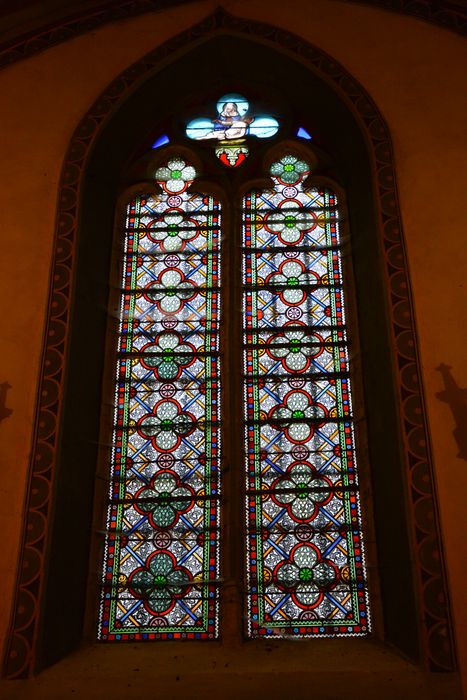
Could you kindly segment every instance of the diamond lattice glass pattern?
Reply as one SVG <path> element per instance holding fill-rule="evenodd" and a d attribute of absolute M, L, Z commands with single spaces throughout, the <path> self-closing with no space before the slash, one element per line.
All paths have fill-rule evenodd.
<path fill-rule="evenodd" d="M 196 174 L 192 166 L 176 157 L 157 170 L 156 178 L 163 191 L 161 195 L 137 196 L 128 206 L 127 212 L 116 387 L 116 403 L 110 493 L 99 637 L 103 640 L 173 638 L 213 638 L 217 637 L 219 560 L 218 546 L 219 460 L 220 443 L 218 354 L 220 261 L 220 207 L 212 197 L 187 191 Z"/>
<path fill-rule="evenodd" d="M 306 162 L 290 155 L 271 165 L 274 189 L 249 193 L 244 200 L 243 246 L 245 399 L 247 472 L 248 635 L 307 636 L 366 635 L 369 630 L 367 591 L 362 547 L 342 279 L 336 196 L 331 191 L 303 187 L 310 168 Z"/>

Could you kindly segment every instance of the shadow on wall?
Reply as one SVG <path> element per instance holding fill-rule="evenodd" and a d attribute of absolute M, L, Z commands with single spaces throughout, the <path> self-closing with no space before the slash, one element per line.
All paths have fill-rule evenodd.
<path fill-rule="evenodd" d="M 10 384 L 6 381 L 0 384 L 0 423 L 4 419 L 9 417 L 12 413 L 12 409 L 7 408 L 6 405 L 7 394 L 8 390 L 12 388 Z"/>
<path fill-rule="evenodd" d="M 467 461 L 467 388 L 460 388 L 451 373 L 451 367 L 442 362 L 436 369 L 441 373 L 444 383 L 444 390 L 436 393 L 436 397 L 449 405 L 455 422 L 455 427 L 453 434 L 459 450 L 457 457 L 461 458 Z"/>

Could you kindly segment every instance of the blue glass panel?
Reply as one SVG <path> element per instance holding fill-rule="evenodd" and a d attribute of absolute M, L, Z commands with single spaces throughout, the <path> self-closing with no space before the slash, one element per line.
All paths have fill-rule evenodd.
<path fill-rule="evenodd" d="M 155 149 L 162 146 L 167 144 L 170 140 L 168 136 L 164 134 L 164 135 L 161 136 L 153 143 L 152 148 Z"/>
<path fill-rule="evenodd" d="M 190 121 L 186 128 L 186 133 L 189 138 L 196 140 L 210 138 L 213 130 L 213 124 L 212 120 L 204 118 L 199 118 L 194 120 Z"/>
<path fill-rule="evenodd" d="M 297 137 L 298 137 L 309 140 L 313 137 L 302 127 L 300 127 L 297 132 Z"/>
<path fill-rule="evenodd" d="M 276 119 L 269 117 L 257 117 L 249 127 L 249 133 L 259 138 L 269 138 L 275 135 L 279 129 L 279 125 Z"/>

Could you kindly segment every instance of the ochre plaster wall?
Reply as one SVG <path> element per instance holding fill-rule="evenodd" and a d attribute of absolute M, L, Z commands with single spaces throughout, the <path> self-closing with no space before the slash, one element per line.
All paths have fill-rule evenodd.
<path fill-rule="evenodd" d="M 234 0 L 223 4 L 230 13 L 284 27 L 321 48 L 338 60 L 369 91 L 387 122 L 393 138 L 401 207 L 414 297 L 424 381 L 459 656 L 464 676 L 467 682 L 467 611 L 464 601 L 466 554 L 464 535 L 466 520 L 467 461 L 458 457 L 459 448 L 452 434 L 455 426 L 450 408 L 435 395 L 444 388 L 437 367 L 441 362 L 449 364 L 459 385 L 467 388 L 465 306 L 464 280 L 467 270 L 467 209 L 462 205 L 467 187 L 467 163 L 465 69 L 467 65 L 467 43 L 459 36 L 409 17 L 331 0 L 295 0 L 291 10 L 280 1 Z M 0 173 L 0 294 L 4 324 L 0 340 L 1 380 L 12 384 L 6 403 L 14 413 L 0 424 L 1 496 L 0 529 L 4 536 L 0 562 L 0 641 L 4 639 L 9 620 L 20 535 L 36 395 L 36 378 L 39 366 L 48 287 L 58 181 L 66 147 L 82 115 L 113 78 L 147 52 L 205 16 L 219 3 L 208 0 L 161 13 L 153 13 L 100 28 L 10 67 L 0 72 L 0 131 L 2 166 Z"/>

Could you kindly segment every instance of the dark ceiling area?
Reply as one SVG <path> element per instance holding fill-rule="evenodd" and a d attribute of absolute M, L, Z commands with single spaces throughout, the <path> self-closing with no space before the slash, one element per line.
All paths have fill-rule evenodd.
<path fill-rule="evenodd" d="M 0 0 L 0 53 L 7 51 L 13 47 L 17 48 L 17 53 L 2 61 L 3 65 L 35 52 L 86 30 L 98 27 L 107 22 L 185 4 L 196 0 L 69 0 L 65 2 L 61 0 Z M 355 2 L 417 17 L 463 34 L 467 34 L 467 0 L 343 0 L 347 2 Z M 32 52 L 28 44 L 39 38 L 38 44 Z"/>

